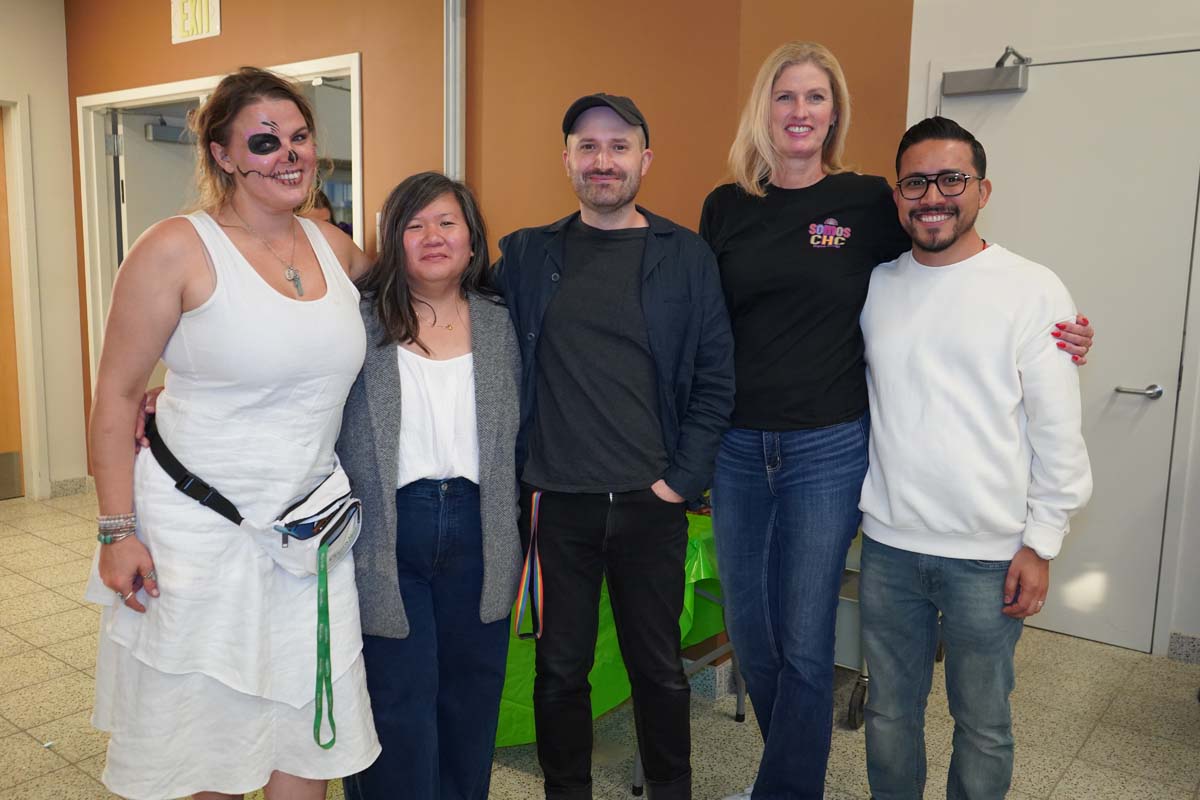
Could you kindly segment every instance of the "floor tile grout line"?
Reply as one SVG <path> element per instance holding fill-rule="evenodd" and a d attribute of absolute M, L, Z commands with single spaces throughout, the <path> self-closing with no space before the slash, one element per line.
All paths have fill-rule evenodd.
<path fill-rule="evenodd" d="M 12 786 L 0 788 L 0 791 L 7 792 L 21 787 L 52 774 L 54 774 L 63 770 L 73 768 L 73 764 L 51 749 L 47 750 L 54 755 L 54 756 L 64 762 L 65 766 L 49 770 L 33 777 L 26 781 L 22 781 Z M 26 735 L 42 748 L 42 743 L 35 737 L 25 731 L 19 732 Z M 13 737 L 18 734 L 12 734 Z"/>
<path fill-rule="evenodd" d="M 1095 733 L 1101 722 L 1116 701 L 1119 692 L 1113 694 L 1101 713 L 1092 720 L 1087 734 L 1075 755 L 1072 756 L 1066 767 L 1055 782 L 1047 797 L 1052 797 L 1075 762 L 1090 763 L 1080 759 L 1079 755 Z M 1125 671 L 1126 680 L 1132 673 L 1133 666 L 1132 662 Z"/>
<path fill-rule="evenodd" d="M 1193 789 L 1187 788 L 1183 788 L 1182 785 L 1172 784 L 1156 778 L 1150 778 L 1143 775 L 1108 764 L 1101 764 L 1085 759 L 1076 757 L 1073 761 L 1077 761 L 1090 767 L 1108 770 L 1126 776 L 1135 778 L 1165 787 L 1172 790 L 1179 790 L 1187 793 L 1191 793 Z"/>
<path fill-rule="evenodd" d="M 1152 732 L 1136 728 L 1116 722 L 1105 722 L 1104 724 L 1108 727 L 1118 728 L 1124 731 L 1135 734 L 1141 737 L 1182 746 L 1197 752 L 1198 757 L 1200 757 L 1200 743 L 1194 744 L 1169 737 L 1162 736 Z"/>
<path fill-rule="evenodd" d="M 82 770 L 76 768 L 75 764 L 68 762 L 65 766 L 48 771 L 30 779 L 6 788 L 0 789 L 0 791 L 9 792 L 31 784 L 48 776 L 53 775 L 69 770 L 75 770 L 84 774 L 85 777 L 97 783 L 100 783 Z"/>
<path fill-rule="evenodd" d="M 14 658 L 21 656 L 28 655 L 32 652 L 37 651 L 47 655 L 60 663 L 64 663 L 69 667 L 77 672 L 83 672 L 83 670 L 71 663 L 68 663 L 61 658 L 46 650 L 50 646 L 61 643 L 57 642 L 50 642 L 50 644 L 35 644 L 26 639 L 22 639 L 22 642 L 29 645 L 32 649 L 7 657 Z M 31 684 L 9 691 L 4 691 L 4 686 L 0 685 L 0 698 L 8 694 L 21 691 L 26 688 L 40 684 L 45 684 L 54 678 L 37 682 L 37 684 Z M 84 633 L 83 636 L 77 636 L 76 639 L 81 639 L 85 636 L 91 636 L 91 633 Z M 61 639 L 65 642 L 74 642 L 74 639 Z M 64 678 L 65 675 L 59 675 L 59 678 Z M 12 636 L 18 636 L 14 632 Z"/>
<path fill-rule="evenodd" d="M 91 680 L 95 679 L 85 673 L 83 669 L 73 667 L 72 665 L 66 664 L 72 668 L 70 672 L 14 690 L 0 694 L 0 698 L 21 692 L 25 692 L 53 682 L 71 677 L 75 672 Z M 64 716 L 38 723 L 30 728 L 39 726 L 51 722 L 79 713 L 79 709 Z M 11 720 L 0 716 L 21 730 L 28 730 L 29 728 L 22 728 Z M 46 654 L 65 664 L 67 663 L 50 654 Z M 91 705 L 94 706 L 94 697 Z"/>

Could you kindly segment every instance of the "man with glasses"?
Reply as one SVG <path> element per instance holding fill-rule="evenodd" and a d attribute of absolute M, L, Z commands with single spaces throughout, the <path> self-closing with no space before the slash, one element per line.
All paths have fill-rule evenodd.
<path fill-rule="evenodd" d="M 1049 583 L 1049 561 L 1058 554 L 1071 517 L 1090 497 L 1092 482 L 1081 426 L 1077 370 L 1056 345 L 1054 333 L 1075 319 L 1075 305 L 1053 272 L 981 238 L 974 225 L 991 192 L 983 146 L 956 122 L 935 116 L 910 127 L 899 144 L 895 195 L 900 221 L 912 238 L 913 250 L 875 269 L 861 321 L 866 347 L 871 421 L 870 465 L 861 496 L 864 535 L 860 595 L 865 656 L 872 672 L 866 719 L 868 772 L 874 800 L 920 800 L 925 784 L 924 713 L 939 634 L 946 647 L 946 686 L 955 732 L 946 796 L 950 800 L 1002 800 L 1011 784 L 1013 749 L 1009 696 L 1014 684 L 1013 654 L 1025 618 L 1041 611 Z"/>

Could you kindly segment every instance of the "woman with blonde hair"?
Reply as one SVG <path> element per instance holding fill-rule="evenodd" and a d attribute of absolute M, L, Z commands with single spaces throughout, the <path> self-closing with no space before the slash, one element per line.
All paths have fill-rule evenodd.
<path fill-rule="evenodd" d="M 831 736 L 834 631 L 841 574 L 860 519 L 858 500 L 866 471 L 869 426 L 863 339 L 859 324 L 872 269 L 910 249 L 886 179 L 853 173 L 842 160 L 851 114 L 850 97 L 841 67 L 829 49 L 813 42 L 792 42 L 779 47 L 763 62 L 743 111 L 728 163 L 734 181 L 714 189 L 705 202 L 699 231 L 716 253 L 735 340 L 736 401 L 732 429 L 725 434 L 717 460 L 712 492 L 714 524 L 728 624 L 765 743 L 756 784 L 740 797 L 821 799 Z M 1091 328 L 1070 325 L 1061 338 L 1081 365 L 1091 341 Z"/>
<path fill-rule="evenodd" d="M 91 454 L 100 510 L 97 558 L 86 596 L 102 605 L 93 724 L 111 734 L 103 780 L 109 790 L 129 798 L 230 798 L 265 785 L 266 798 L 324 799 L 327 780 L 364 770 L 379 754 L 366 687 L 353 559 L 347 556 L 327 571 L 328 624 L 318 633 L 318 576 L 300 577 L 279 566 L 257 535 L 223 515 L 217 493 L 254 527 L 263 528 L 332 473 L 344 402 L 363 361 L 366 343 L 353 279 L 366 270 L 367 259 L 347 236 L 331 225 L 296 217 L 293 210 L 310 206 L 318 166 L 312 108 L 294 85 L 273 73 L 247 67 L 223 79 L 191 122 L 198 139 L 198 181 L 202 210 L 158 222 L 140 238 L 123 263 L 116 280 L 97 380 L 90 428 Z M 154 421 L 161 444 L 194 479 L 174 480 L 159 452 L 129 447 L 148 377 L 161 356 L 169 369 Z M 318 638 L 329 642 L 328 659 L 318 659 Z"/>

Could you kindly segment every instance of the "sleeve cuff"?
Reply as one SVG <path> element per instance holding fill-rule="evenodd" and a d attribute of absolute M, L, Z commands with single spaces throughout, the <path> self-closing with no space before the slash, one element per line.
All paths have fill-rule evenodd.
<path fill-rule="evenodd" d="M 689 502 L 695 501 L 709 487 L 705 485 L 696 486 L 697 481 L 688 473 L 672 465 L 665 473 L 662 478 L 670 488 Z"/>
<path fill-rule="evenodd" d="M 1048 560 L 1055 558 L 1059 553 L 1067 531 L 1034 521 L 1030 519 L 1027 523 L 1022 539 L 1023 544 L 1036 552 L 1039 557 Z"/>

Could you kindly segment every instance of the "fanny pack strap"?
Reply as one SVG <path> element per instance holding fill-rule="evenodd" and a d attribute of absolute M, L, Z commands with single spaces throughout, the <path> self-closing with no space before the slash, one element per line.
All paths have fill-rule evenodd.
<path fill-rule="evenodd" d="M 318 599 L 317 622 L 317 661 L 315 695 L 315 712 L 313 730 L 314 741 L 323 749 L 331 749 L 336 741 L 336 725 L 334 719 L 334 701 L 332 683 L 332 671 L 330 651 L 330 631 L 328 597 L 328 543 L 322 543 L 318 551 Z M 321 742 L 321 731 L 323 714 L 323 701 L 327 701 L 327 715 L 331 734 L 328 742 Z"/>
<path fill-rule="evenodd" d="M 516 602 L 516 613 L 513 620 L 513 633 L 520 639 L 540 639 L 543 631 L 542 617 L 543 595 L 540 560 L 537 540 L 539 515 L 542 492 L 539 490 L 532 493 L 530 508 L 530 541 L 521 575 Z M 520 633 L 520 627 L 527 607 L 529 611 L 532 630 L 528 633 Z"/>
<path fill-rule="evenodd" d="M 150 443 L 150 449 L 159 465 L 175 482 L 175 488 L 204 506 L 211 509 L 239 527 L 244 519 L 234 504 L 215 489 L 197 476 L 189 472 L 174 456 L 157 430 L 154 414 L 146 414 L 145 434 Z"/>
<path fill-rule="evenodd" d="M 333 716 L 332 678 L 328 597 L 328 543 L 323 543 L 318 550 L 317 660 L 313 740 L 324 749 L 332 748 L 336 741 L 336 727 Z M 176 489 L 238 526 L 242 524 L 243 518 L 233 503 L 204 481 L 187 470 L 174 456 L 157 430 L 154 414 L 146 414 L 145 433 L 150 443 L 150 449 L 159 465 L 175 482 Z M 321 742 L 322 719 L 328 717 L 331 736 L 328 742 Z M 323 701 L 327 701 L 327 715 L 323 707 Z"/>

